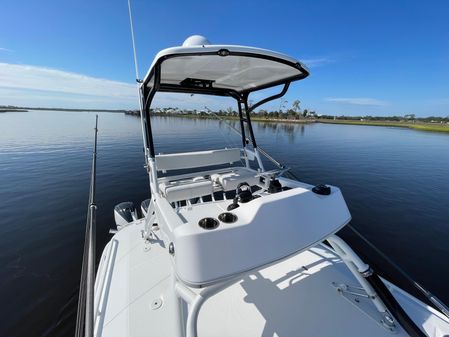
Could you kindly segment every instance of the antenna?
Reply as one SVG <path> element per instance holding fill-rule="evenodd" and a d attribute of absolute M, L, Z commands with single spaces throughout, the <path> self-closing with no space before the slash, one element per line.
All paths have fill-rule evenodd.
<path fill-rule="evenodd" d="M 133 23 L 131 5 L 131 0 L 128 0 L 128 10 L 129 14 L 130 26 L 132 42 L 134 59 L 135 69 L 136 77 L 136 81 L 139 82 L 140 82 L 139 76 L 138 65 L 136 54 L 136 50 L 134 34 Z"/>
<path fill-rule="evenodd" d="M 130 24 L 133 52 L 135 68 L 135 72 L 137 85 L 139 94 L 139 104 L 141 121 L 143 141 L 144 146 L 145 158 L 146 167 L 148 168 L 148 155 L 147 134 L 145 124 L 144 110 L 145 106 L 143 102 L 143 98 L 142 91 L 139 84 L 143 82 L 139 77 L 138 63 L 137 61 L 135 41 L 134 34 L 133 22 L 131 6 L 131 0 L 128 0 L 128 9 Z"/>

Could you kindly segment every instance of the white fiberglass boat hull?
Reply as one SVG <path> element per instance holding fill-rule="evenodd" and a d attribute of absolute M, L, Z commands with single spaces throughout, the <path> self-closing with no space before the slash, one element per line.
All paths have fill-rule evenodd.
<path fill-rule="evenodd" d="M 198 336 L 308 336 L 402 336 L 408 336 L 399 326 L 393 334 L 378 321 L 373 303 L 361 296 L 353 303 L 338 291 L 336 285 L 358 286 L 357 281 L 337 255 L 322 243 L 276 264 L 247 273 L 242 279 L 224 289 L 206 301 L 198 316 Z M 147 244 L 141 237 L 141 232 L 144 228 L 144 220 L 137 220 L 118 232 L 106 246 L 99 267 L 96 284 L 96 303 L 98 310 L 96 320 L 96 336 L 112 337 L 165 336 L 179 336 L 178 307 L 173 288 L 173 269 L 169 254 L 162 241 Z M 393 294 L 417 325 L 425 329 L 429 336 L 441 337 L 449 335 L 449 322 L 440 314 L 390 283 L 386 283 Z"/>

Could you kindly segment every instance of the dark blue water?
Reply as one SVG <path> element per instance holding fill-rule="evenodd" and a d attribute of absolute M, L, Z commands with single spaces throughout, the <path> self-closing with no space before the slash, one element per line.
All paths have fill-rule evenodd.
<path fill-rule="evenodd" d="M 0 114 L 0 298 L 3 304 L 0 309 L 0 336 L 73 336 L 74 324 L 88 194 L 95 113 L 39 112 Z M 341 187 L 353 216 L 353 225 L 416 279 L 445 301 L 449 301 L 449 135 L 395 128 L 315 124 L 305 125 L 255 123 L 254 128 L 259 144 L 280 161 L 288 164 L 302 180 L 313 184 L 328 183 Z M 114 225 L 112 209 L 118 202 L 130 200 L 137 204 L 148 196 L 147 179 L 144 171 L 140 120 L 136 117 L 110 113 L 99 113 L 99 124 L 97 199 L 99 205 L 97 242 L 99 252 L 110 237 L 108 230 Z M 224 123 L 213 120 L 197 120 L 173 118 L 153 118 L 157 152 L 171 152 L 239 145 L 239 139 Z M 386 276 L 395 277 L 378 257 L 365 250 L 366 257 L 378 268 L 384 268 Z M 359 250 L 364 246 L 349 233 L 341 233 Z"/>

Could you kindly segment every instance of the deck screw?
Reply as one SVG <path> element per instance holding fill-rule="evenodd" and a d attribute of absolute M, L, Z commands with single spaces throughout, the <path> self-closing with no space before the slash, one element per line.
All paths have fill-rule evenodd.
<path fill-rule="evenodd" d="M 173 242 L 170 242 L 169 247 L 169 252 L 172 256 L 173 254 L 174 256 L 175 250 Z"/>
<path fill-rule="evenodd" d="M 153 300 L 151 304 L 151 309 L 154 310 L 159 309 L 162 305 L 162 299 L 160 298 Z"/>

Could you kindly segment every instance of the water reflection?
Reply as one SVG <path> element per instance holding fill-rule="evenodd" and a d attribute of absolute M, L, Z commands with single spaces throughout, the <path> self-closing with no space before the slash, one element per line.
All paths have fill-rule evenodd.
<path fill-rule="evenodd" d="M 304 136 L 306 127 L 304 124 L 290 123 L 281 123 L 259 122 L 254 122 L 255 128 L 258 132 L 263 133 L 269 132 L 273 135 L 278 135 L 280 134 L 288 136 L 288 143 L 293 145 L 296 141 L 298 134 L 302 137 Z"/>

